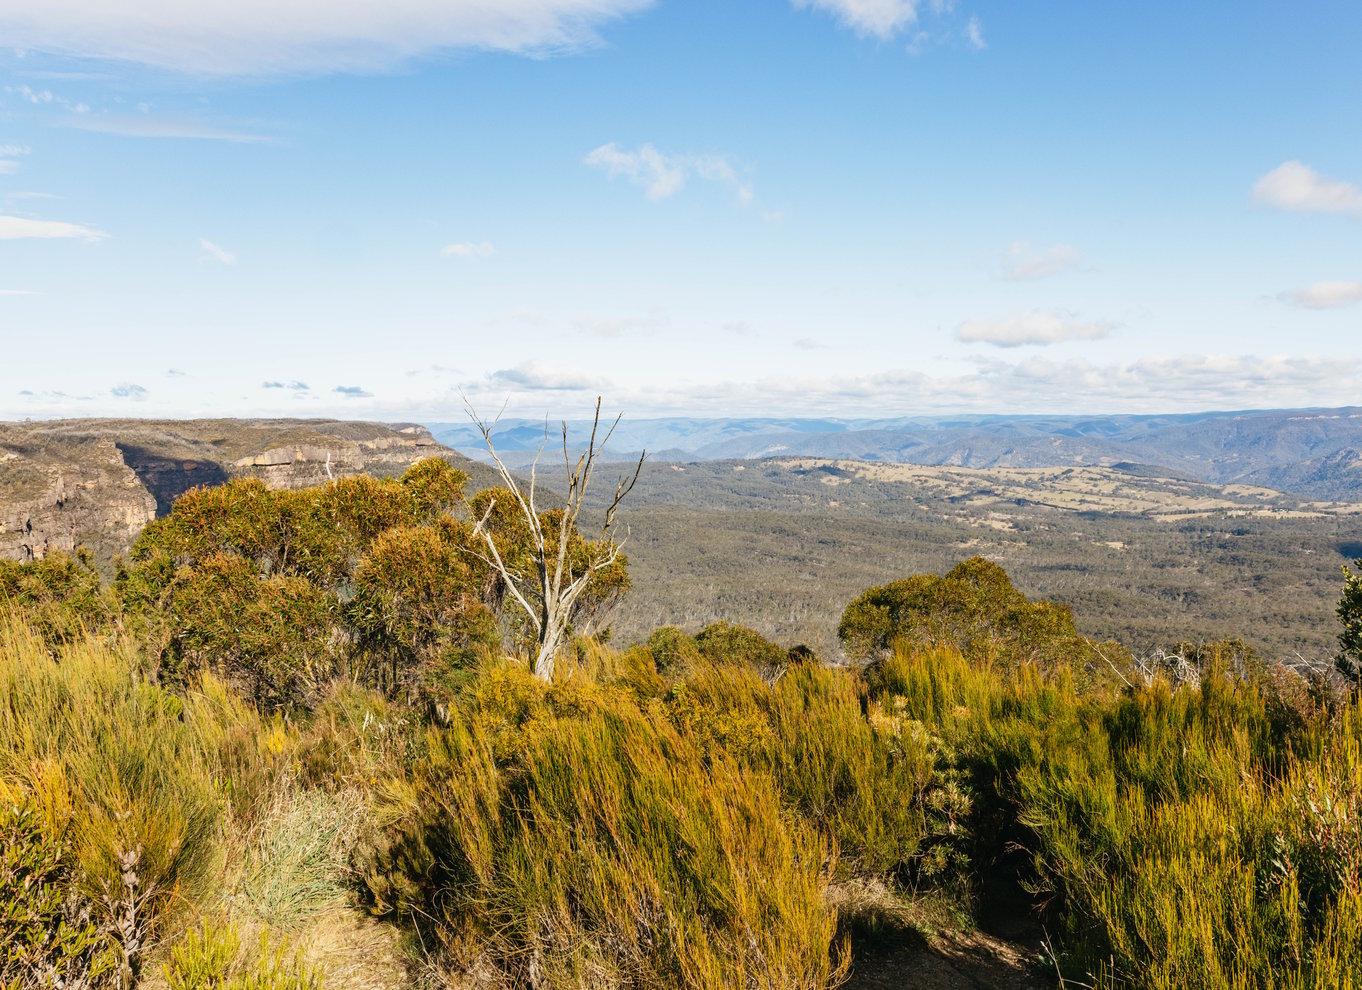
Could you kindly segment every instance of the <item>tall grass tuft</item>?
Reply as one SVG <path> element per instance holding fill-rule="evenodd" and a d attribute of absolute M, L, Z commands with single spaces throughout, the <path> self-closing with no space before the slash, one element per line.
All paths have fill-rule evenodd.
<path fill-rule="evenodd" d="M 110 648 L 90 639 L 68 643 L 55 661 L 38 635 L 14 616 L 0 614 L 0 801 L 28 804 L 39 813 L 44 834 L 72 851 L 88 896 L 126 917 L 130 909 L 137 929 L 154 930 L 162 912 L 204 896 L 213 884 L 222 797 L 214 781 L 213 757 L 199 733 L 199 708 L 140 678 L 134 658 L 124 647 Z"/>
<path fill-rule="evenodd" d="M 765 990 L 821 990 L 839 975 L 841 955 L 832 948 L 837 919 L 824 898 L 833 851 L 813 830 L 786 816 L 771 778 L 722 758 L 709 760 L 653 706 L 640 706 L 626 690 L 598 687 L 577 678 L 546 687 L 517 667 L 489 671 L 448 727 L 430 734 L 427 756 L 409 780 L 393 780 L 381 809 L 384 831 L 365 861 L 367 881 L 377 910 L 437 920 L 436 930 L 452 960 L 467 970 L 490 963 L 514 984 L 541 987 L 750 987 Z"/>

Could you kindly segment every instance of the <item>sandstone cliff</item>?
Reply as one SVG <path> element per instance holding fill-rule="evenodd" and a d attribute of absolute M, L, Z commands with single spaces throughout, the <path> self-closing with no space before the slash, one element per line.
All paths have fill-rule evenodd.
<path fill-rule="evenodd" d="M 221 483 L 233 477 L 258 477 L 273 487 L 299 487 L 363 473 L 384 476 L 399 474 L 420 458 L 443 455 L 477 476 L 486 470 L 442 446 L 421 426 L 314 420 L 211 420 L 167 421 L 94 419 L 0 424 L 0 559 L 27 560 L 85 545 L 105 570 L 115 554 L 126 552 L 146 522 L 168 512 L 175 498 L 191 487 Z"/>

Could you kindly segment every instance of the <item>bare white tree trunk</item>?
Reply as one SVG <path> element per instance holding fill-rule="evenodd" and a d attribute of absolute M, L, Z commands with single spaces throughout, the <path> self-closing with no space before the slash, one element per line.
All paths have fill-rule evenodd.
<path fill-rule="evenodd" d="M 647 451 L 642 453 L 631 474 L 621 475 L 607 510 L 598 543 L 580 571 L 574 565 L 569 551 L 588 487 L 601 453 L 622 417 L 618 416 L 599 440 L 601 400 L 598 396 L 588 446 L 574 462 L 570 454 L 567 423 L 562 423 L 562 439 L 567 491 L 555 548 L 535 504 L 537 467 L 543 446 L 532 463 L 528 487 L 524 490 L 497 454 L 491 435 L 496 422 L 484 423 L 465 399 L 468 412 L 481 433 L 503 483 L 509 491 L 529 531 L 534 568 L 533 575 L 519 575 L 508 568 L 486 524 L 495 506 L 494 500 L 474 529 L 474 541 L 481 537 L 487 548 L 486 562 L 497 571 L 516 605 L 525 613 L 536 633 L 537 647 L 533 665 L 535 675 L 547 681 L 553 677 L 555 661 L 571 623 L 575 606 L 596 575 L 617 562 L 625 540 L 614 541 L 615 519 L 620 504 L 637 482 Z"/>

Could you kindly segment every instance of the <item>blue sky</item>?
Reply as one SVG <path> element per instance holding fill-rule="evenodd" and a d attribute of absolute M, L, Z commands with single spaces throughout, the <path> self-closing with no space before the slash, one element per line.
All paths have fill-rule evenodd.
<path fill-rule="evenodd" d="M 1357 403 L 1362 380 L 1362 4 L 1128 4 L 823 0 L 728 3 L 627 0 L 292 0 L 120 0 L 0 3 L 0 339 L 9 372 L 0 386 L 0 418 L 93 415 L 319 415 L 432 421 L 462 416 L 460 395 L 522 415 L 579 415 L 599 393 L 631 415 L 888 415 L 945 412 L 1157 411 Z"/>

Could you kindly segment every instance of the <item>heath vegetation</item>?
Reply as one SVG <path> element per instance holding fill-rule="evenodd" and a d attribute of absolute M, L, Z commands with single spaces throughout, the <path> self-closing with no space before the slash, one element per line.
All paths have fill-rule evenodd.
<path fill-rule="evenodd" d="M 4 990 L 45 987 L 304 988 L 363 986 L 817 990 L 854 978 L 865 948 L 911 928 L 928 938 L 1013 916 L 1027 930 L 1035 981 L 1112 988 L 1336 988 L 1362 984 L 1362 732 L 1359 579 L 1345 574 L 1337 671 L 1304 675 L 1260 661 L 1239 641 L 1182 643 L 1175 628 L 1157 656 L 1085 639 L 1067 607 L 1027 597 L 998 565 L 980 557 L 869 589 L 846 605 L 838 632 L 850 665 L 830 666 L 808 645 L 781 646 L 740 625 L 668 626 L 625 648 L 605 637 L 613 605 L 629 587 L 628 562 L 610 528 L 591 541 L 561 504 L 532 510 L 514 482 L 467 497 L 460 473 L 433 459 L 390 481 L 358 477 L 286 492 L 247 479 L 187 492 L 144 533 L 109 584 L 74 557 L 0 566 L 0 968 Z M 545 567 L 562 560 L 561 635 L 545 668 Z"/>

